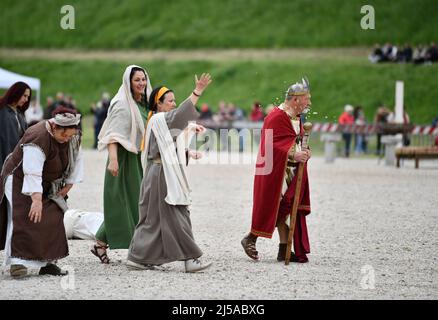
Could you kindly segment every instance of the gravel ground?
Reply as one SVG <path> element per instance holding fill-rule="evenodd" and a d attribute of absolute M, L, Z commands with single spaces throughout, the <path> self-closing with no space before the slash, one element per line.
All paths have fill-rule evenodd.
<path fill-rule="evenodd" d="M 193 200 L 191 215 L 195 238 L 204 253 L 203 259 L 214 262 L 213 266 L 202 273 L 186 274 L 181 262 L 165 265 L 161 271 L 129 271 L 124 263 L 128 250 L 111 250 L 109 255 L 113 263 L 104 266 L 90 253 L 91 241 L 79 240 L 69 241 L 70 255 L 58 264 L 71 272 L 69 277 L 37 276 L 37 270 L 32 270 L 30 276 L 17 281 L 10 277 L 8 268 L 2 266 L 0 277 L 0 299 L 438 299 L 437 227 L 438 223 L 438 161 L 421 161 L 419 170 L 414 169 L 414 161 L 406 161 L 401 169 L 387 167 L 373 159 L 337 159 L 334 164 L 325 164 L 323 158 L 314 157 L 309 164 L 311 187 L 312 211 L 307 220 L 311 246 L 310 263 L 285 265 L 276 261 L 278 238 L 277 233 L 271 240 L 259 238 L 258 249 L 262 257 L 260 262 L 250 261 L 243 252 L 239 241 L 250 228 L 254 164 L 220 165 L 193 164 L 189 169 Z M 101 211 L 104 167 L 106 154 L 93 151 L 85 151 L 87 180 L 71 190 L 70 208 Z"/>

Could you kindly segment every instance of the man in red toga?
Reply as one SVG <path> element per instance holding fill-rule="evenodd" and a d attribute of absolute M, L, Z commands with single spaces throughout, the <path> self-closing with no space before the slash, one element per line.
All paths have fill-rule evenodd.
<path fill-rule="evenodd" d="M 304 132 L 300 116 L 311 104 L 310 88 L 307 79 L 303 79 L 301 83 L 296 83 L 288 88 L 284 102 L 268 114 L 264 121 L 260 146 L 257 160 L 254 184 L 252 222 L 250 233 L 243 238 L 241 242 L 246 254 L 251 258 L 258 261 L 260 259 L 256 247 L 256 241 L 258 237 L 271 238 L 276 227 L 278 230 L 280 241 L 277 261 L 285 261 L 288 234 L 289 230 L 288 222 L 292 209 L 297 182 L 297 171 L 298 163 L 304 163 L 304 169 L 296 222 L 293 238 L 294 250 L 289 261 L 301 263 L 309 262 L 306 254 L 310 252 L 310 248 L 306 223 L 306 215 L 310 213 L 310 206 L 309 185 L 307 171 L 307 162 L 311 155 L 310 149 L 302 149 L 301 144 Z"/>

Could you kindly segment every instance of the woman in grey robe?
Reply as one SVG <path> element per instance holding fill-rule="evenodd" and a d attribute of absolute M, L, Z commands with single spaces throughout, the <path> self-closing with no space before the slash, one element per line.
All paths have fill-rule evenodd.
<path fill-rule="evenodd" d="M 165 175 L 167 164 L 162 162 L 168 157 L 159 153 L 164 149 L 159 144 L 155 135 L 149 130 L 147 136 L 149 147 L 145 149 L 147 165 L 140 191 L 139 210 L 139 222 L 135 230 L 129 249 L 127 266 L 134 269 L 151 269 L 155 266 L 176 261 L 185 261 L 185 272 L 196 272 L 209 267 L 212 263 L 203 263 L 198 259 L 203 253 L 194 241 L 188 207 L 185 201 L 170 201 L 173 185 L 168 185 L 169 175 Z M 173 142 L 176 138 L 175 133 L 185 129 L 190 121 L 196 120 L 199 116 L 195 106 L 199 98 L 211 81 L 210 74 L 203 74 L 199 79 L 195 76 L 196 87 L 190 96 L 176 109 L 174 93 L 166 87 L 157 87 L 150 95 L 150 109 L 156 112 L 155 118 L 162 112 L 166 124 L 172 135 Z M 186 157 L 190 156 L 197 159 L 200 155 L 196 152 L 186 151 Z M 195 132 L 202 132 L 205 128 L 195 124 Z M 178 169 L 187 163 L 179 162 Z M 154 118 L 153 116 L 147 126 L 150 127 Z"/>

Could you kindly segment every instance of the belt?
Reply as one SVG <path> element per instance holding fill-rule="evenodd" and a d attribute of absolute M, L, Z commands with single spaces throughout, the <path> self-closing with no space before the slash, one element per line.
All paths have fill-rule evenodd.
<path fill-rule="evenodd" d="M 150 159 L 148 160 L 150 160 L 154 163 L 156 164 L 160 164 L 162 163 L 160 155 L 157 156 L 157 157 Z"/>
<path fill-rule="evenodd" d="M 287 163 L 287 167 L 298 167 L 299 163 L 297 162 L 293 162 L 290 160 L 288 160 Z"/>

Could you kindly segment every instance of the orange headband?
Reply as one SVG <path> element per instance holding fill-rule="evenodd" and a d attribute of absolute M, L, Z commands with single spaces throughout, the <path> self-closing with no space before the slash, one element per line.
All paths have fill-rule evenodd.
<path fill-rule="evenodd" d="M 166 92 L 170 90 L 171 89 L 166 88 L 168 87 L 163 86 L 158 92 L 156 96 L 155 97 L 155 104 L 157 104 L 159 100 Z"/>

